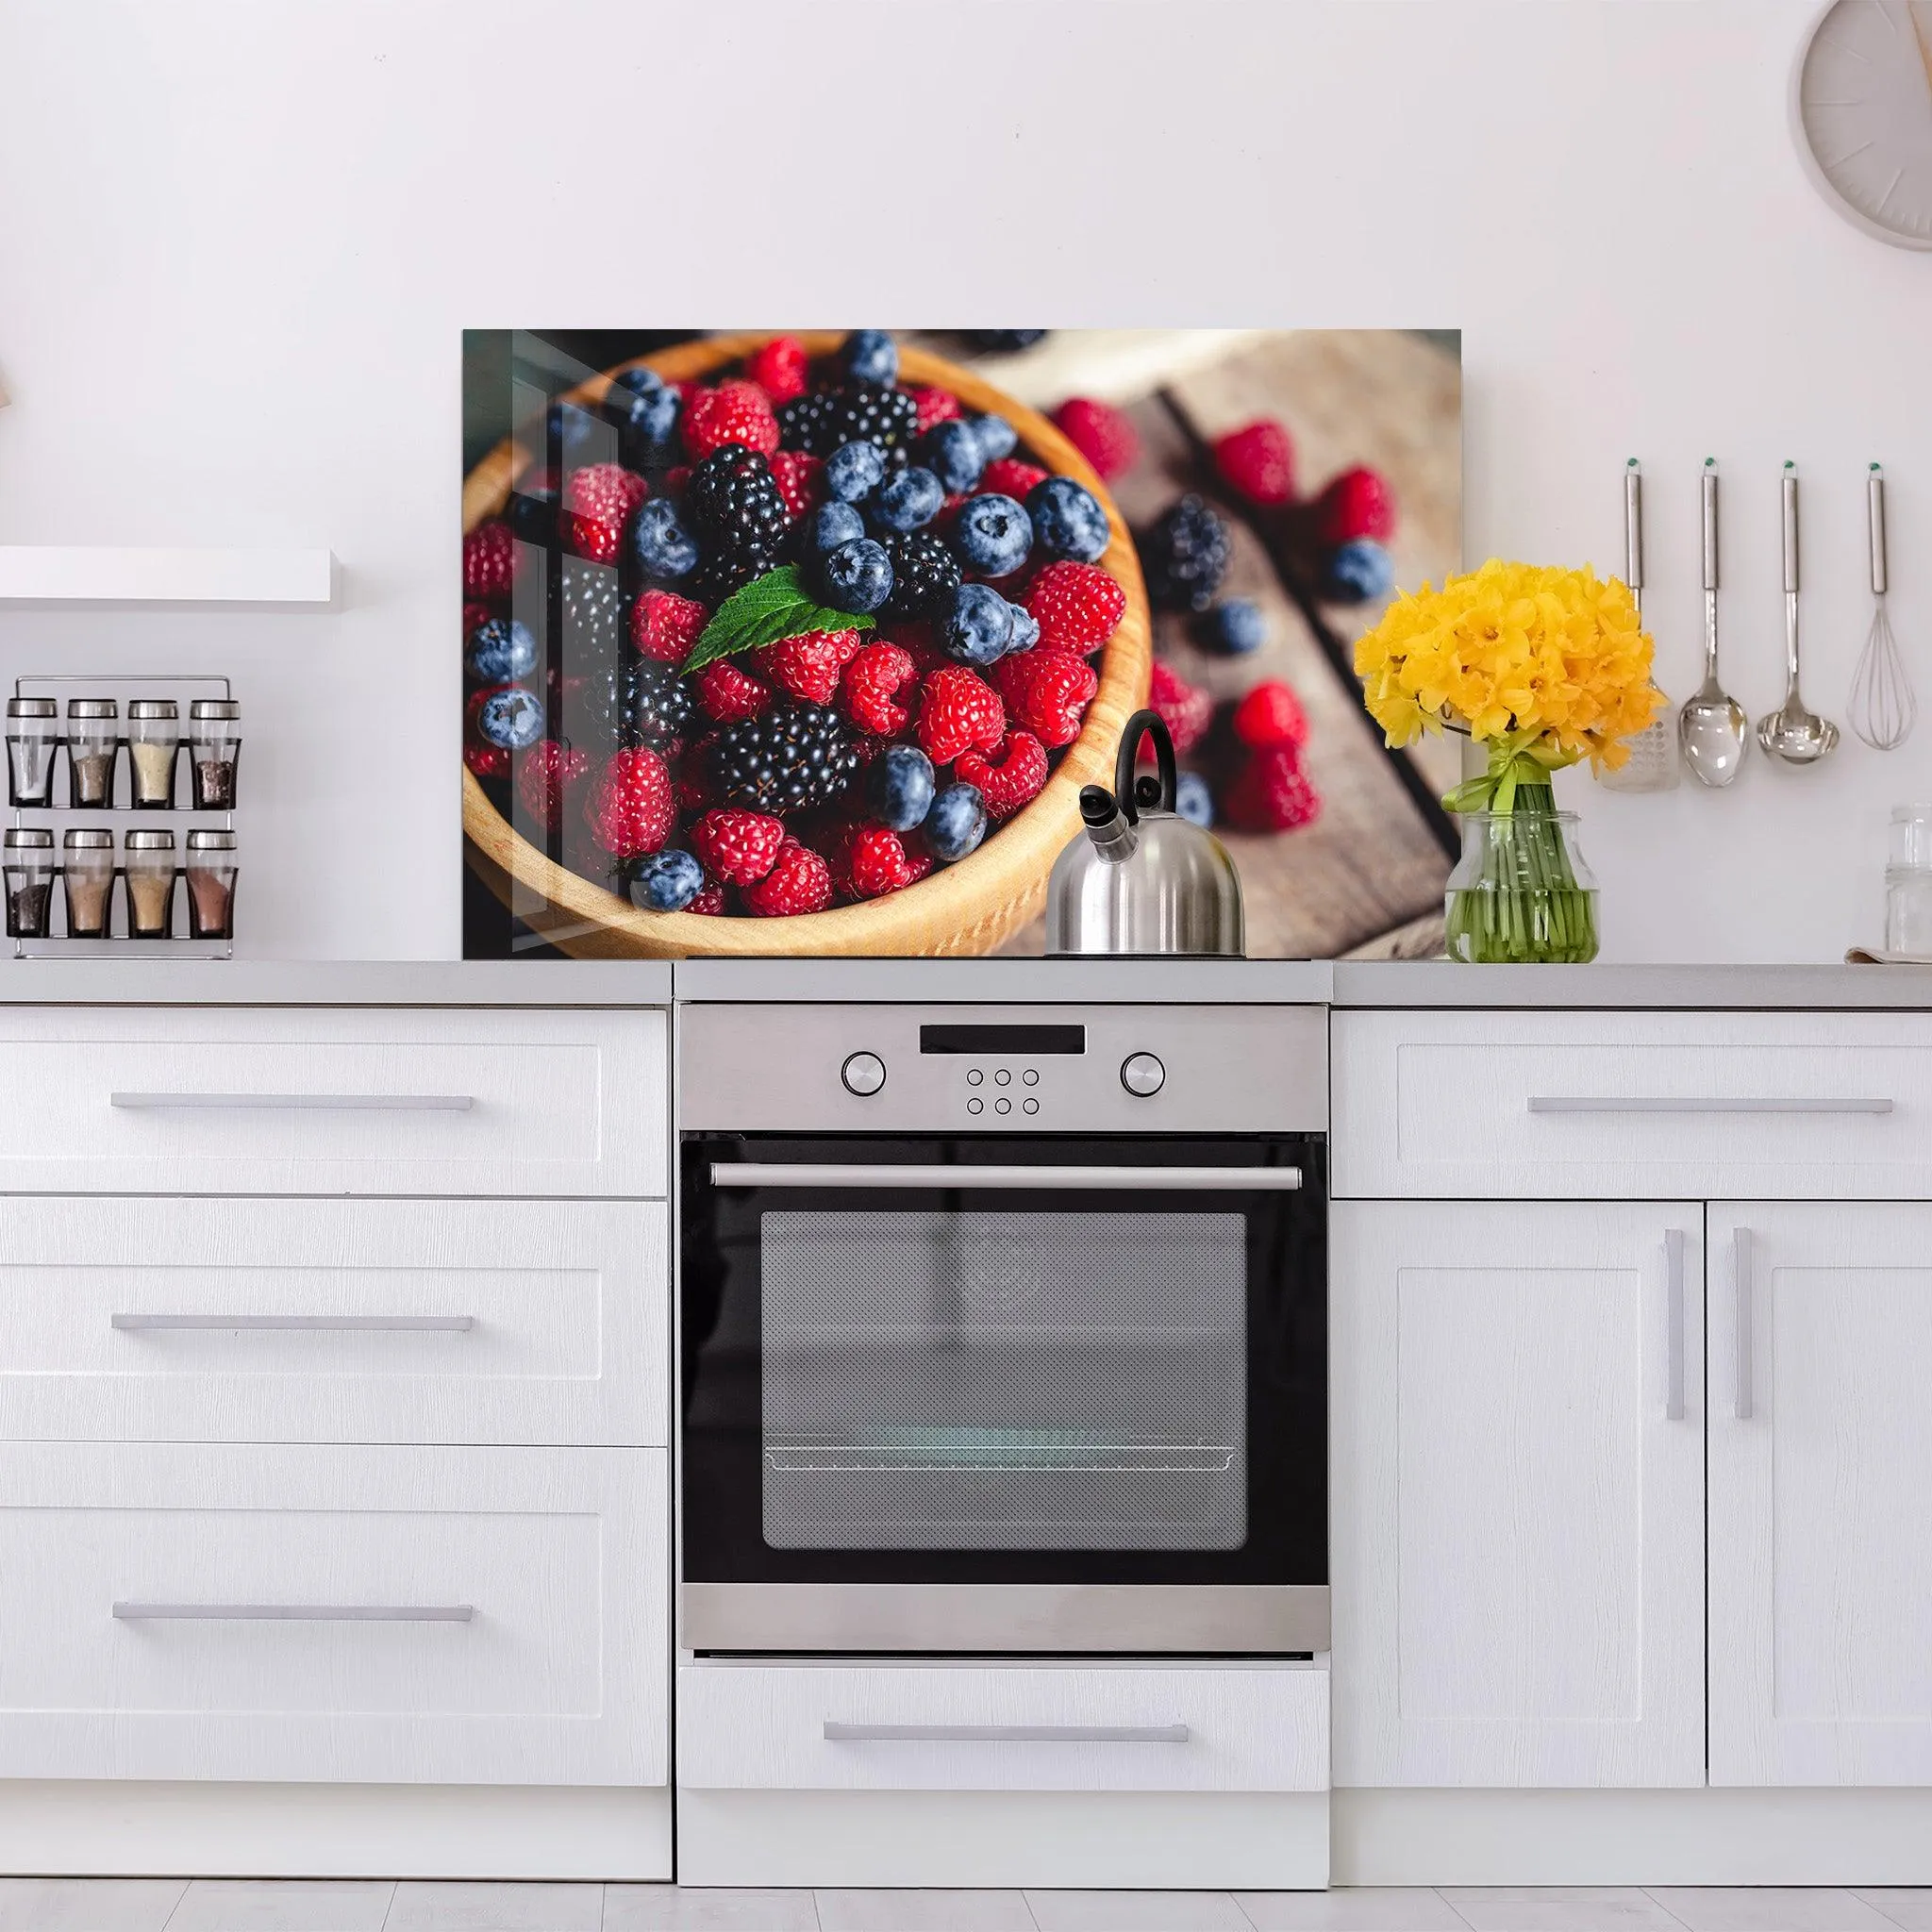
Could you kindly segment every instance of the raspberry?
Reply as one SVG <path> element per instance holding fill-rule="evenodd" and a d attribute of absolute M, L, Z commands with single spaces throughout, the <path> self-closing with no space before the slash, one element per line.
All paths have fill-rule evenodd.
<path fill-rule="evenodd" d="M 782 822 L 774 817 L 741 809 L 721 808 L 708 811 L 691 829 L 690 843 L 708 872 L 717 879 L 741 885 L 755 884 L 772 872 L 785 837 Z"/>
<path fill-rule="evenodd" d="M 1149 704 L 1167 724 L 1176 757 L 1184 757 L 1206 736 L 1213 718 L 1213 700 L 1208 691 L 1188 685 L 1164 663 L 1157 661 L 1152 670 Z"/>
<path fill-rule="evenodd" d="M 1006 712 L 1000 697 L 983 679 L 968 668 L 950 664 L 932 672 L 925 681 L 916 727 L 919 743 L 937 765 L 950 764 L 969 745 L 991 751 L 1003 741 L 1006 731 Z M 1033 652 L 1006 662 L 1017 663 L 1040 654 Z"/>
<path fill-rule="evenodd" d="M 704 667 L 693 679 L 701 706 L 711 718 L 721 724 L 738 723 L 757 716 L 770 700 L 771 689 L 732 663 L 720 658 Z"/>
<path fill-rule="evenodd" d="M 695 462 L 725 445 L 735 443 L 766 456 L 779 447 L 779 430 L 770 397 L 754 382 L 728 378 L 713 389 L 701 391 L 685 406 L 681 426 L 686 449 Z"/>
<path fill-rule="evenodd" d="M 489 604 L 477 602 L 465 602 L 462 610 L 461 630 L 466 641 L 481 625 L 491 620 L 494 613 Z"/>
<path fill-rule="evenodd" d="M 604 851 L 622 860 L 661 848 L 675 823 L 675 815 L 670 772 L 661 755 L 647 746 L 617 751 L 603 769 L 586 799 L 583 813 L 594 842 Z"/>
<path fill-rule="evenodd" d="M 1280 832 L 1310 824 L 1321 814 L 1322 798 L 1301 768 L 1299 748 L 1284 743 L 1252 751 L 1226 794 L 1224 805 L 1229 822 L 1244 830 Z"/>
<path fill-rule="evenodd" d="M 1107 642 L 1125 613 L 1125 592 L 1110 575 L 1097 566 L 1061 559 L 1049 564 L 1034 580 L 1024 600 L 1026 608 L 1040 625 L 1041 646 L 1084 656 Z"/>
<path fill-rule="evenodd" d="M 880 641 L 862 646 L 845 669 L 843 676 L 843 706 L 848 716 L 865 731 L 888 738 L 904 729 L 909 716 L 905 707 L 894 702 L 894 694 L 916 676 L 912 655 L 896 643 Z"/>
<path fill-rule="evenodd" d="M 824 467 L 823 460 L 803 452 L 774 451 L 767 460 L 789 516 L 795 519 L 805 514 L 819 496 L 819 478 Z"/>
<path fill-rule="evenodd" d="M 833 889 L 829 867 L 819 854 L 789 838 L 781 845 L 773 867 L 764 878 L 744 889 L 744 904 L 753 916 L 769 917 L 794 916 L 821 911 L 830 904 Z"/>
<path fill-rule="evenodd" d="M 508 775 L 512 757 L 508 749 L 491 744 L 486 741 L 473 737 L 466 740 L 463 752 L 465 763 L 479 779 L 501 779 Z"/>
<path fill-rule="evenodd" d="M 1290 503 L 1294 499 L 1293 447 L 1286 426 L 1274 419 L 1260 419 L 1218 439 L 1212 448 L 1220 474 L 1233 491 L 1257 505 L 1274 506 Z"/>
<path fill-rule="evenodd" d="M 1360 538 L 1385 543 L 1394 533 L 1396 515 L 1393 494 L 1385 479 L 1374 470 L 1357 466 L 1338 475 L 1325 484 L 1313 506 L 1318 538 L 1324 545 L 1336 546 Z"/>
<path fill-rule="evenodd" d="M 756 663 L 765 675 L 792 696 L 819 706 L 830 705 L 838 691 L 841 670 L 858 652 L 860 634 L 856 630 L 808 632 L 785 639 L 754 653 Z"/>
<path fill-rule="evenodd" d="M 1039 739 L 1024 729 L 1010 731 L 995 754 L 985 754 L 970 748 L 960 754 L 954 767 L 957 779 L 977 788 L 984 796 L 988 811 L 995 821 L 1004 821 L 1040 793 L 1049 774 L 1048 758 Z"/>
<path fill-rule="evenodd" d="M 1070 743 L 1078 734 L 1085 711 L 1097 691 L 1098 679 L 1093 668 L 1081 658 L 1041 646 L 1002 659 L 992 667 L 992 677 L 1013 719 L 1036 735 L 1044 745 L 1056 747 Z"/>
<path fill-rule="evenodd" d="M 858 898 L 874 898 L 901 889 L 922 876 L 922 869 L 909 858 L 899 834 L 882 827 L 864 824 L 854 829 L 848 842 L 845 858 L 851 891 Z"/>
<path fill-rule="evenodd" d="M 466 596 L 491 600 L 508 596 L 517 571 L 518 546 L 508 526 L 498 520 L 483 523 L 465 537 L 463 547 L 463 584 Z"/>
<path fill-rule="evenodd" d="M 1030 491 L 1049 476 L 1048 472 L 1034 465 L 1012 458 L 1002 458 L 990 462 L 982 473 L 979 491 L 1004 494 L 1023 503 Z"/>
<path fill-rule="evenodd" d="M 1236 707 L 1232 721 L 1233 735 L 1243 744 L 1256 748 L 1282 745 L 1299 746 L 1307 742 L 1309 728 L 1302 707 L 1292 689 L 1279 680 L 1266 680 L 1254 686 Z"/>
<path fill-rule="evenodd" d="M 940 422 L 960 418 L 963 412 L 958 398 L 949 391 L 934 387 L 924 388 L 913 386 L 907 391 L 913 397 L 917 409 L 917 431 L 922 434 Z"/>
<path fill-rule="evenodd" d="M 625 523 L 650 493 L 645 479 L 615 462 L 587 465 L 571 473 L 564 494 L 566 541 L 578 556 L 608 565 L 617 562 Z"/>
<path fill-rule="evenodd" d="M 1130 419 L 1107 403 L 1076 396 L 1062 404 L 1052 419 L 1104 479 L 1111 479 L 1131 468 L 1140 455 L 1140 438 Z"/>
<path fill-rule="evenodd" d="M 649 588 L 641 593 L 630 612 L 630 633 L 633 645 L 641 657 L 660 663 L 682 664 L 689 656 L 708 620 L 703 605 L 671 591 Z"/>
<path fill-rule="evenodd" d="M 779 335 L 760 346 L 745 362 L 745 375 L 761 389 L 774 406 L 805 393 L 808 382 L 808 367 L 805 347 L 794 338 Z"/>
<path fill-rule="evenodd" d="M 518 792 L 527 816 L 548 833 L 560 826 L 567 797 L 589 770 L 589 758 L 583 751 L 554 740 L 542 740 L 529 750 L 519 763 L 516 773 Z"/>
<path fill-rule="evenodd" d="M 685 908 L 690 913 L 713 916 L 722 914 L 725 908 L 725 890 L 719 882 L 709 879 Z"/>

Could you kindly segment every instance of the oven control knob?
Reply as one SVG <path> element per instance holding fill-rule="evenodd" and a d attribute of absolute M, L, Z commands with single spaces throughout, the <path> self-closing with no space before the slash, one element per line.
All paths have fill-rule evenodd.
<path fill-rule="evenodd" d="M 863 1097 L 874 1094 L 882 1089 L 886 1080 L 886 1066 L 878 1056 L 869 1052 L 859 1052 L 847 1057 L 841 1067 L 841 1082 L 852 1094 Z"/>
<path fill-rule="evenodd" d="M 1148 1097 L 1158 1092 L 1165 1082 L 1165 1068 L 1160 1059 L 1151 1053 L 1138 1052 L 1129 1056 L 1122 1064 L 1120 1077 L 1124 1090 L 1137 1096 Z"/>

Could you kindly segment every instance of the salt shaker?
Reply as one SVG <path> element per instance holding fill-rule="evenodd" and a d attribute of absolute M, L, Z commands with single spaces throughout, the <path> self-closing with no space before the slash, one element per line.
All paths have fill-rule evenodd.
<path fill-rule="evenodd" d="M 56 751 L 59 742 L 58 707 L 55 699 L 41 697 L 14 697 L 7 703 L 7 733 L 10 805 L 50 807 Z"/>
<path fill-rule="evenodd" d="M 44 938 L 49 934 L 54 870 L 53 832 L 42 827 L 10 827 L 4 834 L 4 869 L 7 936 L 14 938 Z"/>
<path fill-rule="evenodd" d="M 233 940 L 233 906 L 238 869 L 237 836 L 231 829 L 197 829 L 188 832 L 186 866 L 191 937 L 199 940 Z"/>

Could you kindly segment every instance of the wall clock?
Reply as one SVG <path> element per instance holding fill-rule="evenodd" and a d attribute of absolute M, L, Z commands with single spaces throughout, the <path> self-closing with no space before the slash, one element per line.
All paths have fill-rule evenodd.
<path fill-rule="evenodd" d="M 1791 128 L 1806 172 L 1830 205 L 1858 229 L 1895 245 L 1932 251 L 1932 0 L 1835 0 L 1824 9 L 1798 51 L 1790 86 Z"/>

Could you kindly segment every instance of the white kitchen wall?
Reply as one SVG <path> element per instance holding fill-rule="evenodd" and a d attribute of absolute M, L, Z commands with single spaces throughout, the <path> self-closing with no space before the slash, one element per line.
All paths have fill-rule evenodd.
<path fill-rule="evenodd" d="M 814 324 L 1459 325 L 1466 374 L 1467 553 L 1621 564 L 1619 469 L 1635 453 L 1649 476 L 1651 611 L 1665 687 L 1680 697 L 1699 675 L 1695 469 L 1715 453 L 1725 475 L 1725 679 L 1756 716 L 1780 693 L 1777 465 L 1792 456 L 1806 477 L 1808 696 L 1839 718 L 1867 619 L 1861 474 L 1874 456 L 1889 468 L 1896 623 L 1932 705 L 1932 259 L 1868 242 L 1826 210 L 1801 175 L 1785 130 L 1788 67 L 1813 0 L 998 0 L 672 6 L 612 0 L 0 0 L 0 542 L 330 545 L 342 563 L 342 608 L 303 616 L 0 611 L 0 676 L 58 667 L 229 669 L 248 708 L 242 950 L 279 957 L 448 957 L 459 951 L 458 537 L 459 331 L 466 325 L 725 325 L 748 317 Z M 1604 887 L 1607 958 L 1821 961 L 1876 933 L 1886 808 L 1932 791 L 1932 719 L 1889 758 L 1851 742 L 1823 770 L 1790 774 L 1755 760 L 1730 793 L 1622 797 L 1574 784 Z"/>

